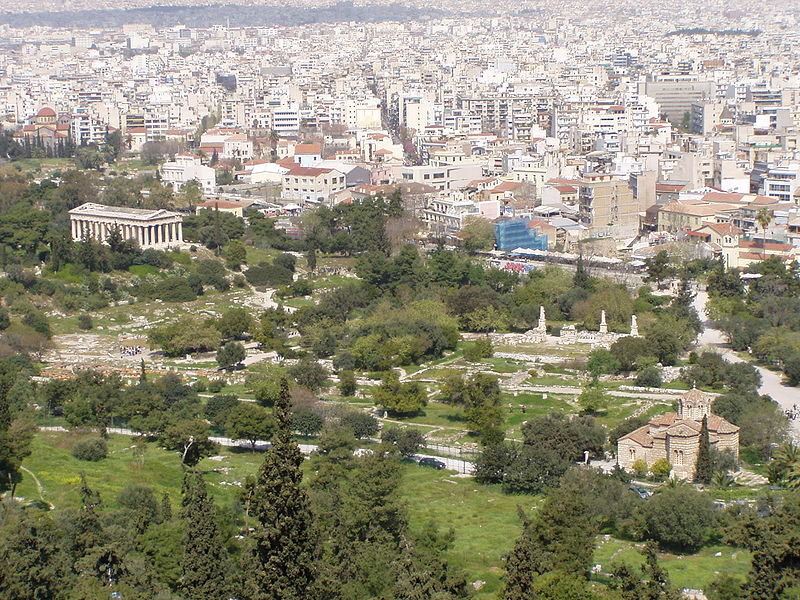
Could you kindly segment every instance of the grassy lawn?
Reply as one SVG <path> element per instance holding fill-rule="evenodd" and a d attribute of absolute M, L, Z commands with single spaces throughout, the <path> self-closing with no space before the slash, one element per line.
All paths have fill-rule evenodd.
<path fill-rule="evenodd" d="M 521 529 L 517 513 L 518 506 L 529 512 L 537 508 L 539 496 L 507 495 L 497 486 L 482 486 L 467 478 L 457 478 L 448 473 L 405 464 L 402 494 L 407 506 L 412 530 L 419 531 L 433 520 L 441 530 L 454 529 L 456 540 L 446 556 L 454 566 L 464 570 L 470 583 L 481 578 L 487 584 L 474 596 L 479 600 L 494 599 L 501 585 L 502 558 L 511 548 Z M 157 494 L 168 493 L 176 507 L 179 503 L 182 475 L 178 454 L 164 450 L 150 442 L 142 459 L 135 456 L 128 436 L 112 435 L 109 441 L 109 457 L 97 463 L 80 461 L 71 456 L 70 449 L 81 436 L 73 433 L 41 432 L 35 439 L 32 453 L 23 464 L 35 474 L 42 486 L 42 498 L 59 508 L 76 507 L 79 503 L 80 473 L 85 473 L 91 487 L 99 491 L 106 506 L 116 509 L 118 492 L 131 483 L 145 484 L 154 488 Z M 721 571 L 743 578 L 749 567 L 749 554 L 745 551 L 714 545 L 690 556 L 661 554 L 661 562 L 669 571 L 673 584 L 680 587 L 703 588 Z M 235 484 L 256 471 L 263 459 L 263 454 L 220 448 L 218 461 L 207 457 L 198 465 L 206 477 L 211 495 L 218 504 L 227 505 L 234 501 L 240 488 Z M 642 561 L 634 543 L 600 536 L 594 560 L 606 574 L 615 560 L 638 564 Z M 16 495 L 35 500 L 39 495 L 34 479 L 25 473 Z M 601 574 L 595 578 L 601 582 L 605 577 Z"/>
<path fill-rule="evenodd" d="M 463 409 L 459 407 L 437 402 L 429 402 L 429 404 L 417 415 L 403 419 L 404 422 L 461 429 L 466 429 L 466 423 Z"/>
<path fill-rule="evenodd" d="M 569 378 L 567 377 L 548 374 L 540 377 L 532 376 L 527 379 L 524 383 L 528 385 L 539 386 L 557 386 L 580 387 L 581 381 L 577 378 Z"/>
<path fill-rule="evenodd" d="M 672 584 L 679 588 L 704 589 L 721 571 L 744 581 L 750 565 L 750 554 L 745 550 L 723 546 L 710 546 L 693 555 L 677 555 L 663 552 L 659 556 L 659 563 L 668 570 Z M 601 565 L 602 573 L 608 573 L 615 562 L 641 566 L 643 562 L 641 554 L 637 551 L 635 543 L 601 536 L 594 555 L 595 563 Z M 606 581 L 607 577 L 601 574 L 595 577 L 599 581 Z"/>
<path fill-rule="evenodd" d="M 537 505 L 539 499 L 529 496 L 508 496 L 495 486 L 482 486 L 469 479 L 449 478 L 441 472 L 408 465 L 405 472 L 404 485 L 404 495 L 410 515 L 412 529 L 418 530 L 431 521 L 435 522 L 442 531 L 452 527 L 455 533 L 454 545 L 445 555 L 454 566 L 464 570 L 470 583 L 478 579 L 486 581 L 486 585 L 473 597 L 482 600 L 494 599 L 500 588 L 503 565 L 502 558 L 511 548 L 522 527 L 517 515 L 518 505 L 529 511 Z"/>
<path fill-rule="evenodd" d="M 73 159 L 69 158 L 43 158 L 41 159 L 32 158 L 15 160 L 12 163 L 13 166 L 19 168 L 24 172 L 41 173 L 48 174 L 58 170 L 67 170 L 75 168 L 75 163 Z"/>
<path fill-rule="evenodd" d="M 528 367 L 525 364 L 518 361 L 502 358 L 496 358 L 481 359 L 480 363 L 490 366 L 492 370 L 498 373 L 515 373 Z"/>
<path fill-rule="evenodd" d="M 158 496 L 167 491 L 176 506 L 180 498 L 182 474 L 178 452 L 165 451 L 154 443 L 147 444 L 142 460 L 135 456 L 130 436 L 112 435 L 108 441 L 109 457 L 96 463 L 81 461 L 72 456 L 71 447 L 82 437 L 76 433 L 42 432 L 35 438 L 32 453 L 22 465 L 34 473 L 42 485 L 42 498 L 59 508 L 78 506 L 79 500 L 80 473 L 85 473 L 90 487 L 100 492 L 105 505 L 116 509 L 118 492 L 128 484 L 144 484 L 153 487 Z M 206 476 L 210 491 L 218 503 L 229 504 L 235 499 L 239 487 L 230 483 L 242 480 L 246 474 L 255 472 L 264 456 L 247 452 L 235 452 L 222 448 L 219 453 L 223 460 L 204 459 L 199 466 Z M 22 482 L 17 489 L 17 495 L 31 500 L 39 497 L 35 483 L 28 473 L 24 473 Z"/>

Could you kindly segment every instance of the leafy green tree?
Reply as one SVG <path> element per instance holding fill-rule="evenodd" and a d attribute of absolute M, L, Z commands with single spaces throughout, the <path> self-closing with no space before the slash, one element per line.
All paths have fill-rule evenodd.
<path fill-rule="evenodd" d="M 228 436 L 234 439 L 241 439 L 249 441 L 254 451 L 258 440 L 269 440 L 275 428 L 274 422 L 268 412 L 260 406 L 249 403 L 241 403 L 228 411 L 225 431 Z"/>
<path fill-rule="evenodd" d="M 244 335 L 252 330 L 254 322 L 247 310 L 240 308 L 234 308 L 225 311 L 217 321 L 215 325 L 225 339 L 242 339 Z"/>
<path fill-rule="evenodd" d="M 303 358 L 297 363 L 289 368 L 288 371 L 297 384 L 313 392 L 315 392 L 327 386 L 328 380 L 328 372 L 326 368 L 318 362 L 308 358 Z"/>
<path fill-rule="evenodd" d="M 637 374 L 636 385 L 641 387 L 656 388 L 660 388 L 662 384 L 662 370 L 655 365 L 649 365 L 643 369 Z"/>
<path fill-rule="evenodd" d="M 62 535 L 55 523 L 48 516 L 33 514 L 28 511 L 14 511 L 10 506 L 5 509 L 3 526 L 0 530 L 0 596 L 7 600 L 28 600 L 35 598 L 58 600 L 66 600 L 73 581 L 69 562 L 60 539 Z"/>
<path fill-rule="evenodd" d="M 380 386 L 373 388 L 373 398 L 376 405 L 380 406 L 397 415 L 409 415 L 417 413 L 427 404 L 427 395 L 423 387 L 418 382 L 411 382 L 401 383 L 397 372 L 388 372 L 384 377 Z"/>
<path fill-rule="evenodd" d="M 486 484 L 503 482 L 507 472 L 514 461 L 516 457 L 516 446 L 510 444 L 500 443 L 489 443 L 484 446 L 475 463 L 475 470 L 474 475 L 477 482 Z"/>
<path fill-rule="evenodd" d="M 487 337 L 482 337 L 469 344 L 464 348 L 464 358 L 469 361 L 476 362 L 482 359 L 491 357 L 494 351 L 491 340 Z"/>
<path fill-rule="evenodd" d="M 239 269 L 242 264 L 246 263 L 247 253 L 245 246 L 240 240 L 231 240 L 223 249 L 223 256 L 229 269 Z"/>
<path fill-rule="evenodd" d="M 739 600 L 744 597 L 743 594 L 742 583 L 734 577 L 725 573 L 720 573 L 711 583 L 705 591 L 708 600 Z"/>
<path fill-rule="evenodd" d="M 315 538 L 308 498 L 301 485 L 303 457 L 291 437 L 290 399 L 288 383 L 284 378 L 281 382 L 281 394 L 275 403 L 274 414 L 277 424 L 277 433 L 260 469 L 249 513 L 257 520 L 251 537 L 254 541 L 251 565 L 246 572 L 245 593 L 251 600 L 304 600 L 313 592 L 315 580 Z"/>
<path fill-rule="evenodd" d="M 182 464 L 191 467 L 197 464 L 203 457 L 211 455 L 216 448 L 216 444 L 209 440 L 209 429 L 207 424 L 200 420 L 188 420 L 175 423 L 166 427 L 159 438 L 166 449 L 176 451 L 180 454 Z"/>
<path fill-rule="evenodd" d="M 592 351 L 589 356 L 587 367 L 592 376 L 597 377 L 606 374 L 610 374 L 617 373 L 620 369 L 620 364 L 612 352 L 603 348 L 599 348 Z"/>
<path fill-rule="evenodd" d="M 382 442 L 394 448 L 403 456 L 411 456 L 417 453 L 420 447 L 425 447 L 425 439 L 423 434 L 419 430 L 406 427 L 389 427 L 384 429 L 381 435 Z"/>
<path fill-rule="evenodd" d="M 252 390 L 256 400 L 261 406 L 273 406 L 280 397 L 282 390 L 282 381 L 288 375 L 285 368 L 277 365 L 269 365 L 256 374 L 248 375 L 247 384 Z"/>
<path fill-rule="evenodd" d="M 460 236 L 462 240 L 462 245 L 465 250 L 471 254 L 481 250 L 492 250 L 495 244 L 495 232 L 494 225 L 487 219 L 476 217 L 471 217 L 466 219 L 464 224 L 460 231 Z"/>
<path fill-rule="evenodd" d="M 713 521 L 714 513 L 712 499 L 689 486 L 680 486 L 672 488 L 668 487 L 662 489 L 641 506 L 641 513 L 645 526 L 645 537 L 657 542 L 663 547 L 675 550 L 693 552 L 700 548 Z"/>
<path fill-rule="evenodd" d="M 181 516 L 186 525 L 183 541 L 183 555 L 181 561 L 181 576 L 179 582 L 180 591 L 186 600 L 228 600 L 231 595 L 231 586 L 228 580 L 227 566 L 228 558 L 224 543 L 216 522 L 216 517 L 213 502 L 208 498 L 202 474 L 189 470 L 184 476 Z"/>
<path fill-rule="evenodd" d="M 227 416 L 229 411 L 239 405 L 240 401 L 236 395 L 228 394 L 221 395 L 219 394 L 208 399 L 204 409 L 204 415 L 216 428 L 224 429 L 224 425 L 227 421 Z"/>
<path fill-rule="evenodd" d="M 713 473 L 713 467 L 711 457 L 711 450 L 707 418 L 704 414 L 702 421 L 699 437 L 699 443 L 697 459 L 695 470 L 695 481 L 706 485 L 710 483 Z"/>
<path fill-rule="evenodd" d="M 660 458 L 651 464 L 650 470 L 654 478 L 658 480 L 663 480 L 667 478 L 670 474 L 672 470 L 672 465 L 667 458 Z"/>
<path fill-rule="evenodd" d="M 466 420 L 472 430 L 478 432 L 484 442 L 497 441 L 502 440 L 504 434 L 503 427 L 505 415 L 500 399 L 500 390 L 497 378 L 478 372 L 465 382 L 463 394 Z"/>
<path fill-rule="evenodd" d="M 153 328 L 148 332 L 148 339 L 156 346 L 162 348 L 168 356 L 179 356 L 193 352 L 208 351 L 219 347 L 222 337 L 218 330 L 214 327 L 205 323 L 201 318 L 192 316 L 184 317 L 173 323 Z"/>
<path fill-rule="evenodd" d="M 312 273 L 316 270 L 317 262 L 317 254 L 316 250 L 313 246 L 309 248 L 306 254 L 306 258 L 308 271 Z"/>
<path fill-rule="evenodd" d="M 647 274 L 646 281 L 653 282 L 661 286 L 665 279 L 672 275 L 672 270 L 668 253 L 664 249 L 651 258 L 645 260 Z"/>
<path fill-rule="evenodd" d="M 30 311 L 25 314 L 22 319 L 22 323 L 37 332 L 43 335 L 49 339 L 52 337 L 52 331 L 47 316 L 40 312 L 36 311 Z"/>
<path fill-rule="evenodd" d="M 508 599 L 540 597 L 532 592 L 537 578 L 549 573 L 560 572 L 572 578 L 585 581 L 592 558 L 596 528 L 587 504 L 581 494 L 565 494 L 555 490 L 548 494 L 540 510 L 532 520 L 525 520 L 523 531 L 512 552 L 506 559 L 507 572 L 504 597 Z"/>
<path fill-rule="evenodd" d="M 378 433 L 379 429 L 379 424 L 377 419 L 371 415 L 359 410 L 347 410 L 340 418 L 340 424 L 352 430 L 354 436 L 358 439 L 370 438 Z"/>
<path fill-rule="evenodd" d="M 595 414 L 604 410 L 608 405 L 609 401 L 609 397 L 600 383 L 596 381 L 592 381 L 585 385 L 578 399 L 578 401 L 584 414 Z"/>
<path fill-rule="evenodd" d="M 293 410 L 292 419 L 292 426 L 293 430 L 298 432 L 302 435 L 309 436 L 317 435 L 322 429 L 325 423 L 325 419 L 319 411 L 310 406 L 301 405 Z"/>
<path fill-rule="evenodd" d="M 217 351 L 216 360 L 220 367 L 229 368 L 239 364 L 245 359 L 246 354 L 244 346 L 240 343 L 236 342 L 228 342 Z"/>

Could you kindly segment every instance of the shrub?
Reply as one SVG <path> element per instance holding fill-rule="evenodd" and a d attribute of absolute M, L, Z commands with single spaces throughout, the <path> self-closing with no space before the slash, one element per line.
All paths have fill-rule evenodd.
<path fill-rule="evenodd" d="M 83 330 L 89 330 L 93 329 L 93 322 L 92 318 L 89 314 L 83 313 L 78 316 L 77 323 L 79 328 Z"/>
<path fill-rule="evenodd" d="M 48 318 L 41 312 L 31 311 L 24 315 L 22 322 L 25 325 L 49 339 L 52 337 L 52 330 L 51 330 Z"/>
<path fill-rule="evenodd" d="M 632 469 L 634 473 L 640 476 L 646 475 L 649 469 L 647 463 L 641 459 L 637 459 L 632 465 Z"/>
<path fill-rule="evenodd" d="M 249 268 L 245 273 L 246 280 L 253 286 L 266 286 L 275 287 L 292 284 L 293 279 L 293 272 L 278 264 L 268 265 L 264 264 L 260 264 Z"/>
<path fill-rule="evenodd" d="M 294 256 L 287 253 L 283 253 L 275 257 L 273 261 L 273 265 L 280 266 L 292 272 L 295 270 L 296 260 Z"/>
<path fill-rule="evenodd" d="M 107 457 L 108 452 L 106 443 L 103 439 L 97 438 L 92 438 L 79 441 L 75 445 L 72 450 L 73 456 L 80 460 L 95 462 L 99 461 Z"/>
<path fill-rule="evenodd" d="M 648 366 L 639 372 L 636 379 L 636 385 L 642 387 L 659 388 L 662 384 L 662 378 L 661 369 L 655 366 Z"/>
<path fill-rule="evenodd" d="M 215 394 L 220 392 L 225 386 L 225 382 L 220 379 L 216 379 L 218 380 L 213 380 L 209 382 L 207 388 L 209 392 Z"/>
<path fill-rule="evenodd" d="M 479 338 L 472 343 L 467 345 L 464 350 L 464 358 L 471 362 L 476 362 L 479 360 L 486 358 L 490 358 L 493 354 L 493 348 L 491 340 L 488 338 Z"/>
<path fill-rule="evenodd" d="M 651 473 L 653 477 L 659 480 L 663 480 L 669 477 L 670 473 L 672 470 L 672 465 L 666 458 L 662 458 L 655 461 L 652 465 L 650 469 Z"/>

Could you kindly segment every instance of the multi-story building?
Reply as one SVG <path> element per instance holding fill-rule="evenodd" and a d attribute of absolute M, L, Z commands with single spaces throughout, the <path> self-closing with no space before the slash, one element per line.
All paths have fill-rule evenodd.
<path fill-rule="evenodd" d="M 195 156 L 183 154 L 175 157 L 174 161 L 164 163 L 161 167 L 161 175 L 163 183 L 172 187 L 175 192 L 179 191 L 183 185 L 190 181 L 196 181 L 205 194 L 213 193 L 215 189 L 215 169 L 202 165 L 201 160 Z"/>
<path fill-rule="evenodd" d="M 284 199 L 315 204 L 320 204 L 326 202 L 335 194 L 346 189 L 346 176 L 342 173 L 333 169 L 304 167 L 297 166 L 291 169 L 282 176 L 282 190 L 281 195 Z"/>
<path fill-rule="evenodd" d="M 597 173 L 589 173 L 582 178 L 579 185 L 579 210 L 581 223 L 589 229 L 589 235 L 593 237 L 610 237 L 620 240 L 636 237 L 639 231 L 639 204 L 634 197 L 633 191 L 626 181 L 615 179 L 611 174 Z"/>

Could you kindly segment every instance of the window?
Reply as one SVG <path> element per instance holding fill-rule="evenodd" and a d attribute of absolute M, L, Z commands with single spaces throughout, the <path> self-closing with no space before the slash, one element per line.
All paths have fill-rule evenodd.
<path fill-rule="evenodd" d="M 636 459 L 636 452 L 634 448 L 630 448 L 629 451 L 629 457 L 631 461 L 635 461 Z"/>

